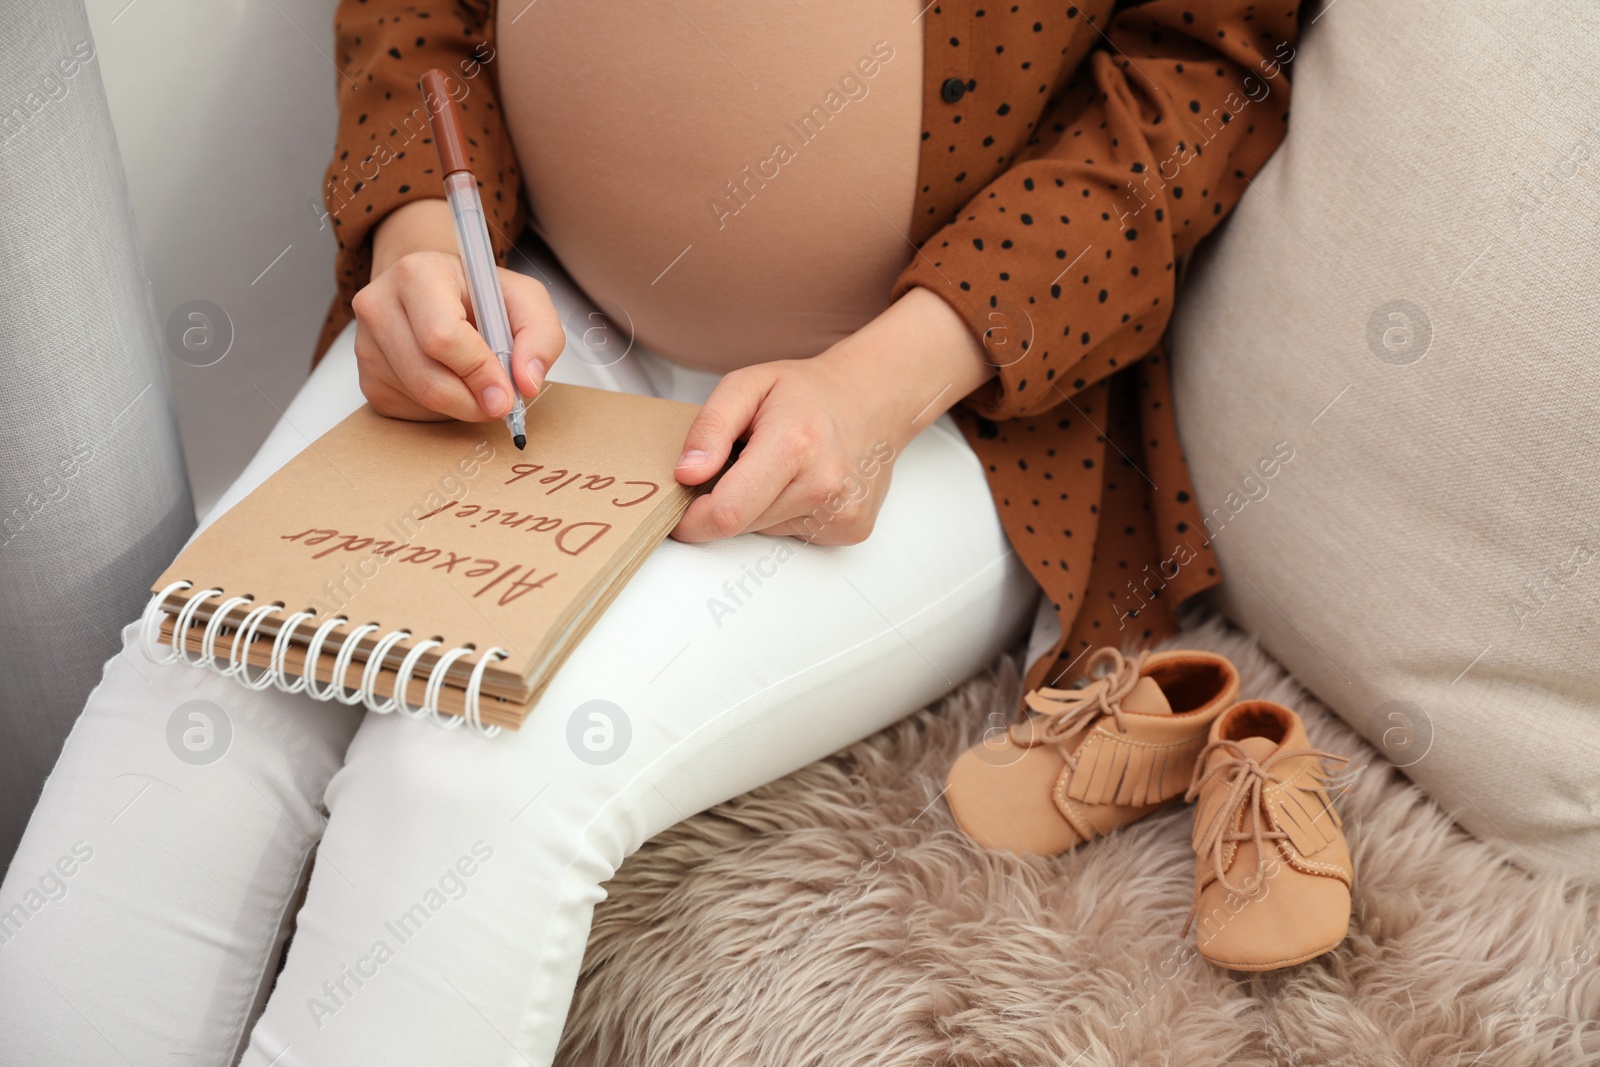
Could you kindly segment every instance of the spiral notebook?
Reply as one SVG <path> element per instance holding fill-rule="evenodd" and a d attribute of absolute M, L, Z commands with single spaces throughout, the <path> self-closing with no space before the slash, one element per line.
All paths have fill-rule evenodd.
<path fill-rule="evenodd" d="M 470 722 L 485 732 L 518 727 L 554 672 L 685 510 L 696 491 L 678 484 L 672 473 L 696 405 L 552 383 L 529 408 L 527 449 L 516 451 L 500 423 L 414 423 L 385 418 L 365 406 L 312 444 L 191 542 L 154 584 L 143 630 L 147 654 L 219 671 L 257 689 L 272 685 L 325 699 L 433 718 L 443 726 Z"/>

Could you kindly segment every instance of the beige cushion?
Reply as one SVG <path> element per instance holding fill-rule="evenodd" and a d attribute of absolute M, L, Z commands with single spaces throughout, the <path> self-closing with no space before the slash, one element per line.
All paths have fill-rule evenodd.
<path fill-rule="evenodd" d="M 1174 361 L 1180 429 L 1226 576 L 1221 607 L 1476 835 L 1508 841 L 1514 858 L 1542 871 L 1600 879 L 1600 335 L 1600 6 L 1572 0 L 1518 15 L 1491 1 L 1335 0 L 1307 30 L 1295 65 L 1289 138 L 1191 273 L 1175 318 Z"/>

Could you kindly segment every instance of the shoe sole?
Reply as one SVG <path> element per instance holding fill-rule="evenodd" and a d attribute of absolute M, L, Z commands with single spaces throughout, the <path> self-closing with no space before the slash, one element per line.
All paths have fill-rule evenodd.
<path fill-rule="evenodd" d="M 1099 831 L 1095 837 L 1080 840 L 1075 844 L 1053 853 L 1027 852 L 984 844 L 976 833 L 967 826 L 947 801 L 946 808 L 957 828 L 974 844 L 989 852 L 1005 852 L 1015 855 L 1055 858 L 1066 855 L 1095 842 L 1104 840 L 1149 818 L 1183 806 L 1183 799 L 1181 795 L 1161 802 L 1149 812 L 1132 822 L 1108 831 Z"/>
<path fill-rule="evenodd" d="M 1343 935 L 1338 941 L 1298 957 L 1266 963 L 1244 963 L 1230 962 L 1214 958 L 1197 949 L 1200 955 L 1213 965 L 1225 969 L 1252 972 L 1263 972 L 1284 969 L 1304 963 L 1333 951 L 1346 939 Z"/>

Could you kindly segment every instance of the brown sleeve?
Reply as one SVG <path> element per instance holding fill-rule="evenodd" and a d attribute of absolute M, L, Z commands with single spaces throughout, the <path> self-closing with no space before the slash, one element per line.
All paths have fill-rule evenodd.
<path fill-rule="evenodd" d="M 373 228 L 393 210 L 414 200 L 443 197 L 442 175 L 417 80 L 433 66 L 445 71 L 467 135 L 472 169 L 477 176 L 496 252 L 501 262 L 525 223 L 520 171 L 496 95 L 493 0 L 418 0 L 409 4 L 376 0 L 341 0 L 335 15 L 339 121 L 334 157 L 325 176 L 325 204 L 337 242 L 336 295 L 317 348 L 317 359 L 352 317 L 351 299 L 370 280 Z"/>
<path fill-rule="evenodd" d="M 1176 259 L 1217 226 L 1285 135 L 1290 87 L 1282 66 L 1291 58 L 1298 25 L 1295 0 L 1251 4 L 1240 0 L 1154 0 L 1124 9 L 1042 119 L 1019 162 L 994 180 L 927 241 L 897 282 L 894 296 L 920 285 L 946 298 L 986 346 L 1000 374 L 966 401 L 983 417 L 1003 419 L 1043 413 L 1149 351 L 1164 332 L 1173 302 Z"/>

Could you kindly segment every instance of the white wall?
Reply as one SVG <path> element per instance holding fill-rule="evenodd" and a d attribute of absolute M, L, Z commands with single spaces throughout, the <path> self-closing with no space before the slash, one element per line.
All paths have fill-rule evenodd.
<path fill-rule="evenodd" d="M 334 240 L 311 207 L 320 204 L 321 174 L 331 156 L 336 122 L 331 0 L 86 0 L 90 23 L 128 180 L 143 253 L 142 267 L 161 326 L 187 301 L 207 300 L 223 309 L 233 326 L 233 342 L 225 357 L 211 366 L 195 366 L 205 355 L 168 359 L 197 510 L 206 511 L 252 455 L 305 377 L 322 319 L 333 293 Z"/>

